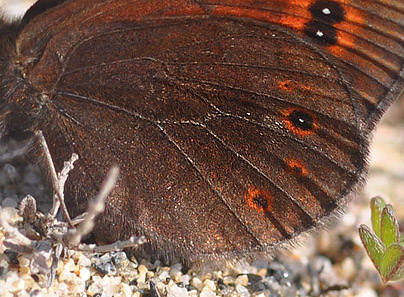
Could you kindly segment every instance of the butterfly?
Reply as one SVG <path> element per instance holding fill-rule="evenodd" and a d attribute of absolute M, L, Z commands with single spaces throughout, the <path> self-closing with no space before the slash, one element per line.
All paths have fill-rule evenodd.
<path fill-rule="evenodd" d="M 189 261 L 200 258 L 226 258 L 268 253 L 288 245 L 321 226 L 345 209 L 350 196 L 363 184 L 371 132 L 386 109 L 402 93 L 404 77 L 404 9 L 402 1 L 386 0 L 309 0 L 296 1 L 290 0 L 235 1 L 221 0 L 79 0 L 55 1 L 41 0 L 30 9 L 19 24 L 5 25 L 1 28 L 0 91 L 1 138 L 25 138 L 39 130 L 43 132 L 57 169 L 76 152 L 80 157 L 66 184 L 65 195 L 69 210 L 74 214 L 83 213 L 89 199 L 95 196 L 109 168 L 116 163 L 120 165 L 121 175 L 94 230 L 95 237 L 110 241 L 144 235 L 156 253 Z"/>

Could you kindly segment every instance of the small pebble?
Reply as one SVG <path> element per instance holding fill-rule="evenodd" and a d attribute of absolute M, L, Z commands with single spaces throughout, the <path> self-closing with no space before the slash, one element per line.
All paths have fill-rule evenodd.
<path fill-rule="evenodd" d="M 238 284 L 242 286 L 247 286 L 249 281 L 248 276 L 244 274 L 245 275 L 241 275 L 236 278 L 236 284 Z"/>
<path fill-rule="evenodd" d="M 209 290 L 204 290 L 200 293 L 200 297 L 216 297 L 217 295 L 213 292 Z"/>
<path fill-rule="evenodd" d="M 266 269 L 268 268 L 263 268 L 257 271 L 257 275 L 263 277 L 266 275 L 268 270 Z"/>
<path fill-rule="evenodd" d="M 23 279 L 20 278 L 18 279 L 12 283 L 12 284 L 14 291 L 19 291 L 24 289 L 25 285 L 25 283 Z"/>
<path fill-rule="evenodd" d="M 169 279 L 169 272 L 165 270 L 161 272 L 158 276 L 158 277 L 161 281 L 165 281 L 168 277 Z"/>
<path fill-rule="evenodd" d="M 376 297 L 379 295 L 375 292 L 376 291 L 370 288 L 366 287 L 364 287 L 366 288 L 361 288 L 355 297 Z"/>
<path fill-rule="evenodd" d="M 349 280 L 353 280 L 355 278 L 357 271 L 357 269 L 354 262 L 352 258 L 348 258 L 347 256 L 342 262 L 335 266 L 335 269 L 338 274 L 341 278 Z"/>
<path fill-rule="evenodd" d="M 216 291 L 217 288 L 215 282 L 211 280 L 206 279 L 203 283 L 204 285 L 204 286 L 203 290 L 207 288 L 212 291 Z"/>
<path fill-rule="evenodd" d="M 129 285 L 125 283 L 121 283 L 120 286 L 119 293 L 120 291 L 120 297 L 131 297 L 133 294 L 132 290 Z"/>
<path fill-rule="evenodd" d="M 79 276 L 82 281 L 86 281 L 90 279 L 90 270 L 87 268 L 83 267 L 80 269 Z"/>
<path fill-rule="evenodd" d="M 144 273 L 148 272 L 148 270 L 145 265 L 140 265 L 138 268 L 139 273 Z"/>
<path fill-rule="evenodd" d="M 240 297 L 249 297 L 250 295 L 250 294 L 246 287 L 243 286 L 239 284 L 236 285 L 236 290 Z"/>
<path fill-rule="evenodd" d="M 236 283 L 236 279 L 234 277 L 230 276 L 227 276 L 223 278 L 223 281 L 224 285 L 228 286 L 230 285 L 234 285 Z"/>
<path fill-rule="evenodd" d="M 93 264 L 95 269 L 101 273 L 105 275 L 115 275 L 116 273 L 116 269 L 112 261 L 110 253 L 108 253 L 98 258 L 100 259 L 94 259 L 94 263 Z"/>
<path fill-rule="evenodd" d="M 185 274 L 186 275 L 181 275 L 180 281 L 185 285 L 183 286 L 188 286 L 190 282 L 191 277 L 189 275 Z"/>
<path fill-rule="evenodd" d="M 19 274 L 20 275 L 27 274 L 27 275 L 31 274 L 31 269 L 29 267 L 25 266 L 21 266 L 21 268 L 20 266 L 18 270 Z"/>
<path fill-rule="evenodd" d="M 85 267 L 90 267 L 91 265 L 91 261 L 88 257 L 83 254 L 79 254 L 77 262 L 77 265 Z"/>
<path fill-rule="evenodd" d="M 199 291 L 202 291 L 202 289 L 204 285 L 202 281 L 197 277 L 193 277 L 195 278 L 192 278 L 191 283 L 192 286 Z"/>
<path fill-rule="evenodd" d="M 138 268 L 138 282 L 141 283 L 145 283 L 146 281 L 146 274 L 148 271 L 145 265 L 140 265 Z"/>
<path fill-rule="evenodd" d="M 176 285 L 172 286 L 167 286 L 167 297 L 188 297 L 188 292 L 186 288 L 181 288 Z"/>
<path fill-rule="evenodd" d="M 75 270 L 76 268 L 76 264 L 75 264 L 73 259 L 69 258 L 70 259 L 65 260 L 64 265 L 64 270 L 71 272 Z"/>

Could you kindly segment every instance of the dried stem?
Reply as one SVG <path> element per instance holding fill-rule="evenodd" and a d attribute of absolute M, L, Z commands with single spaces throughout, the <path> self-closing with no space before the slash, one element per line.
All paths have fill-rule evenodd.
<path fill-rule="evenodd" d="M 64 201 L 64 195 L 63 191 L 64 187 L 68 174 L 73 168 L 73 164 L 78 158 L 78 154 L 73 154 L 69 161 L 64 163 L 64 166 L 62 170 L 59 175 L 56 172 L 54 165 L 48 146 L 44 137 L 41 131 L 38 131 L 35 133 L 38 138 L 45 155 L 49 168 L 51 176 L 52 185 L 55 192 L 53 202 L 53 206 L 49 213 L 51 217 L 55 218 L 60 207 L 61 206 L 64 217 L 70 228 L 74 228 L 65 204 Z"/>

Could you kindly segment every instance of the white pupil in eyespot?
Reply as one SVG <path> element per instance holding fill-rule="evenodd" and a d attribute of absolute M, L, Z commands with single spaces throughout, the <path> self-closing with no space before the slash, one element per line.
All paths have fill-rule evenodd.
<path fill-rule="evenodd" d="M 316 36 L 319 37 L 323 37 L 324 35 L 325 34 L 321 31 L 319 29 L 316 33 Z"/>
<path fill-rule="evenodd" d="M 323 14 L 327 15 L 331 14 L 331 12 L 328 8 L 324 8 L 322 11 Z"/>

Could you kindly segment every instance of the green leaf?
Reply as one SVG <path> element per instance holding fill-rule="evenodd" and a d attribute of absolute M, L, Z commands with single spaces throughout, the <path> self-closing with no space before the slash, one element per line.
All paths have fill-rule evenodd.
<path fill-rule="evenodd" d="M 379 272 L 380 272 L 382 279 L 385 283 L 390 280 L 398 280 L 404 277 L 404 247 L 398 244 L 391 244 L 386 250 L 382 258 Z"/>
<path fill-rule="evenodd" d="M 376 197 L 372 198 L 370 203 L 371 209 L 371 218 L 372 226 L 373 230 L 378 237 L 380 238 L 381 234 L 381 217 L 382 209 L 383 209 L 385 205 L 385 201 L 380 197 Z"/>
<path fill-rule="evenodd" d="M 359 232 L 360 238 L 370 259 L 371 259 L 374 265 L 379 272 L 380 274 L 379 266 L 380 268 L 381 261 L 386 248 L 384 244 L 369 227 L 363 224 L 359 226 Z"/>
<path fill-rule="evenodd" d="M 389 204 L 388 204 L 383 208 L 381 218 L 381 234 L 380 238 L 387 248 L 391 244 L 395 243 L 399 243 L 400 235 L 399 231 L 399 227 L 397 219 L 395 217 L 393 209 L 391 205 Z"/>

